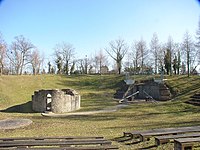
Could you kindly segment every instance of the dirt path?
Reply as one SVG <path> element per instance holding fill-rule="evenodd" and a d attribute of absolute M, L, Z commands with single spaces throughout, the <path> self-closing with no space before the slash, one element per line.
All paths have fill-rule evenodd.
<path fill-rule="evenodd" d="M 40 114 L 43 116 L 50 117 L 65 117 L 75 115 L 89 115 L 101 113 L 105 113 L 114 112 L 120 109 L 128 106 L 128 104 L 121 104 L 117 105 L 113 107 L 101 110 L 93 111 L 77 112 L 68 113 L 60 114 L 56 114 L 51 112 L 45 113 Z"/>

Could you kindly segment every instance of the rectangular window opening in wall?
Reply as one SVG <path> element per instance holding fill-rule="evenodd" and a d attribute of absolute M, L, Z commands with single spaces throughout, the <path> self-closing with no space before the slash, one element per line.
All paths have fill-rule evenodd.
<path fill-rule="evenodd" d="M 51 111 L 51 106 L 52 98 L 51 94 L 47 94 L 46 103 L 46 111 Z"/>

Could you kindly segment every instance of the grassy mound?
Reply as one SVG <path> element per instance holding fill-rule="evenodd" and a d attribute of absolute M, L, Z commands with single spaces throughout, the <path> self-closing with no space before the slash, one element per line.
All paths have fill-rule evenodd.
<path fill-rule="evenodd" d="M 157 104 L 151 103 L 132 104 L 127 107 L 123 108 L 116 112 L 79 116 L 70 116 L 63 118 L 54 118 L 42 117 L 40 113 L 33 113 L 31 110 L 31 96 L 35 90 L 44 89 L 54 89 L 71 88 L 77 90 L 81 95 L 81 109 L 78 111 L 98 110 L 111 107 L 118 104 L 113 99 L 113 95 L 119 87 L 120 83 L 124 80 L 124 76 L 111 75 L 99 76 L 101 75 L 92 76 L 88 75 L 76 76 L 52 75 L 46 75 L 30 76 L 26 76 L 0 76 L 0 119 L 13 118 L 25 118 L 30 119 L 34 122 L 29 126 L 13 130 L 0 130 L 0 137 L 9 137 L 52 136 L 103 136 L 109 139 L 114 139 L 123 135 L 124 131 L 142 130 L 155 128 L 200 125 L 200 111 L 199 106 L 195 106 L 184 103 L 191 95 L 200 90 L 200 76 L 195 76 L 188 78 L 185 76 L 166 76 L 167 81 L 166 82 L 174 92 L 175 96 L 174 100 L 166 102 L 162 102 Z M 142 143 L 127 145 L 124 143 L 113 142 L 122 149 L 134 149 L 146 147 L 154 143 L 153 139 L 146 143 Z M 172 149 L 174 144 L 168 144 L 154 148 L 148 148 L 151 149 Z M 145 76 L 132 76 L 136 80 L 141 80 L 153 77 Z"/>

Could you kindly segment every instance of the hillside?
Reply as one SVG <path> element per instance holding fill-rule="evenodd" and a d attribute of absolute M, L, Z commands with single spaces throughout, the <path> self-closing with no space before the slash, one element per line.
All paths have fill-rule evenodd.
<path fill-rule="evenodd" d="M 31 106 L 31 96 L 35 90 L 44 89 L 51 89 L 72 88 L 78 91 L 81 95 L 81 109 L 78 111 L 99 110 L 113 106 L 118 104 L 113 99 L 113 95 L 124 80 L 124 76 L 107 75 L 105 76 L 75 76 L 53 75 L 46 75 L 30 76 L 26 76 L 0 76 L 0 111 L 0 119 L 13 118 L 25 118 L 30 119 L 34 122 L 26 127 L 14 130 L 0 130 L 0 137 L 11 137 L 21 136 L 23 137 L 38 136 L 102 136 L 112 140 L 123 135 L 123 131 L 141 130 L 165 127 L 172 127 L 192 125 L 200 125 L 199 116 L 200 118 L 200 111 L 199 106 L 195 106 L 184 103 L 192 95 L 198 91 L 200 91 L 200 76 L 195 76 L 188 78 L 185 76 L 171 76 L 173 77 L 166 76 L 168 86 L 173 90 L 175 95 L 172 101 L 157 103 L 148 103 L 132 104 L 116 112 L 88 115 L 70 116 L 63 118 L 54 118 L 42 117 L 40 113 L 34 113 L 30 110 Z M 145 147 L 155 141 L 149 141 L 151 142 L 128 145 L 123 143 L 113 142 L 122 149 L 129 149 Z M 148 76 L 133 76 L 134 79 L 138 80 L 152 78 Z M 172 144 L 168 144 L 163 146 L 168 149 L 172 148 Z M 160 147 L 151 149 L 161 149 L 164 147 L 160 146 Z"/>
<path fill-rule="evenodd" d="M 86 110 L 89 104 L 91 109 L 93 109 L 92 106 L 93 104 L 94 109 L 102 108 L 105 106 L 112 105 L 112 101 L 107 99 L 112 99 L 112 95 L 117 87 L 117 84 L 124 78 L 121 76 L 75 76 L 53 75 L 39 75 L 37 76 L 0 76 L 0 97 L 1 103 L 0 109 L 6 108 L 10 106 L 22 104 L 31 101 L 31 96 L 36 90 L 45 89 L 59 89 L 70 88 L 74 89 L 79 92 L 82 98 L 82 108 Z"/>

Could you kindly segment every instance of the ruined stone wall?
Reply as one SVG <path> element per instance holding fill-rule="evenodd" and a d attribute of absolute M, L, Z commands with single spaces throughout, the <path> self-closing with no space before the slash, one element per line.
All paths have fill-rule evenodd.
<path fill-rule="evenodd" d="M 138 96 L 143 99 L 145 99 L 145 98 L 147 95 L 146 96 L 145 92 L 151 96 L 155 99 L 159 99 L 159 87 L 155 84 L 142 84 L 138 85 L 139 96 L 138 94 Z"/>
<path fill-rule="evenodd" d="M 134 85 L 133 89 L 133 93 L 137 92 L 138 91 L 140 92 L 134 97 L 137 99 L 145 99 L 147 95 L 146 96 L 145 92 L 151 96 L 154 97 L 152 98 L 156 100 L 160 100 L 162 101 L 171 99 L 171 95 L 170 91 L 166 86 L 166 85 L 162 83 L 150 82 L 146 82 L 148 83 L 143 83 Z"/>
<path fill-rule="evenodd" d="M 35 91 L 33 96 L 32 97 L 32 109 L 37 112 L 43 112 L 47 110 L 47 95 L 49 94 L 51 95 L 51 99 L 50 110 L 51 111 L 55 113 L 61 113 L 68 112 L 76 110 L 80 108 L 80 96 L 75 90 L 67 89 L 63 89 L 61 90 L 43 90 Z"/>
<path fill-rule="evenodd" d="M 32 94 L 32 109 L 37 112 L 42 112 L 46 111 L 46 104 L 47 94 L 51 94 L 51 90 L 38 90 L 40 91 L 35 91 L 33 96 Z"/>

